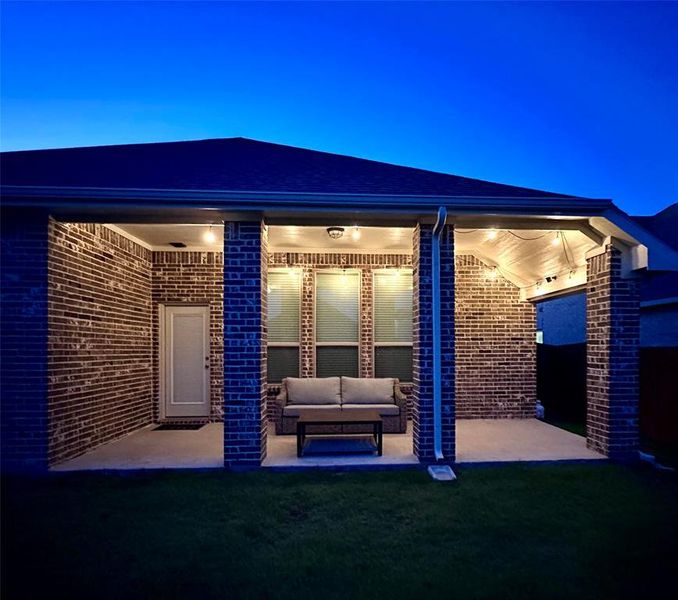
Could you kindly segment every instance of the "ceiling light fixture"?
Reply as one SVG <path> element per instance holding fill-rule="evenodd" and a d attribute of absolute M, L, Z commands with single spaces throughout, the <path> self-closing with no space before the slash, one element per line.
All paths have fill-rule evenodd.
<path fill-rule="evenodd" d="M 216 236 L 213 230 L 212 226 L 211 224 L 209 228 L 203 235 L 203 239 L 206 243 L 210 244 L 214 244 L 216 241 Z"/>
<path fill-rule="evenodd" d="M 495 229 L 491 229 L 488 231 L 487 238 L 488 240 L 492 240 L 496 239 L 497 235 L 497 231 Z"/>
<path fill-rule="evenodd" d="M 560 243 L 560 232 L 556 232 L 556 237 L 552 240 L 551 245 L 554 246 L 558 246 Z"/>
<path fill-rule="evenodd" d="M 326 230 L 330 238 L 334 239 L 335 240 L 342 238 L 345 231 L 343 227 L 331 226 L 333 227 L 328 227 Z"/>
<path fill-rule="evenodd" d="M 360 239 L 361 235 L 361 234 L 360 230 L 358 226 L 354 226 L 351 236 L 354 241 L 358 241 Z"/>

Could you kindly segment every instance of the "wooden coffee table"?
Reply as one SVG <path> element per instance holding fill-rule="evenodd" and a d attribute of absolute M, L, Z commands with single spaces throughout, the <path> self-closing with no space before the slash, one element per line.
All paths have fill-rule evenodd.
<path fill-rule="evenodd" d="M 372 411 L 360 411 L 360 413 L 354 413 L 347 411 L 331 415 L 304 415 L 299 417 L 297 421 L 296 431 L 297 441 L 297 456 L 300 457 L 303 455 L 304 444 L 306 440 L 306 428 L 310 425 L 372 425 L 372 434 L 377 447 L 377 452 L 378 456 L 382 456 L 383 448 L 383 424 L 382 419 L 377 410 Z M 350 435 L 341 431 L 339 432 L 330 432 L 319 434 L 324 436 L 335 435 Z"/>

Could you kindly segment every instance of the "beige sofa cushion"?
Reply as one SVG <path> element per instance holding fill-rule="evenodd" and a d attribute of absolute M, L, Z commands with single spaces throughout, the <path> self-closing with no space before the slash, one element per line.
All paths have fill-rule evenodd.
<path fill-rule="evenodd" d="M 391 378 L 361 378 L 341 377 L 341 392 L 342 404 L 394 404 L 394 380 Z"/>
<path fill-rule="evenodd" d="M 400 409 L 396 404 L 342 404 L 341 409 L 342 413 L 345 413 L 349 415 L 367 411 L 376 411 L 382 416 L 395 416 L 399 415 Z"/>
<path fill-rule="evenodd" d="M 286 378 L 285 382 L 287 391 L 287 404 L 293 404 L 315 405 L 336 404 L 340 404 L 341 400 L 340 377 L 329 377 L 327 378 Z"/>
<path fill-rule="evenodd" d="M 334 415 L 339 416 L 341 413 L 341 407 L 338 405 L 332 405 L 328 404 L 324 405 L 298 405 L 288 405 L 283 408 L 283 415 L 286 417 L 299 417 L 303 415 L 316 415 L 320 414 L 325 415 Z"/>

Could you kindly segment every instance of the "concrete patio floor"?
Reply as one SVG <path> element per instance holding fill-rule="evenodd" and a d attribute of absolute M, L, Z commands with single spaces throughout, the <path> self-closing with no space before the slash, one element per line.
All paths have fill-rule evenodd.
<path fill-rule="evenodd" d="M 150 425 L 116 441 L 53 467 L 52 471 L 68 471 L 117 469 L 121 470 L 163 468 L 218 468 L 223 466 L 223 424 L 212 423 L 193 431 L 154 431 L 155 425 Z M 604 456 L 586 448 L 585 438 L 534 419 L 516 420 L 478 420 L 457 420 L 457 463 L 578 460 L 605 460 Z M 297 459 L 295 435 L 276 436 L 270 428 L 264 467 L 289 469 L 333 467 L 376 468 L 411 467 L 420 464 L 412 452 L 411 424 L 408 424 L 408 432 L 404 434 L 385 434 L 383 457 L 369 453 L 333 454 L 311 454 Z"/>

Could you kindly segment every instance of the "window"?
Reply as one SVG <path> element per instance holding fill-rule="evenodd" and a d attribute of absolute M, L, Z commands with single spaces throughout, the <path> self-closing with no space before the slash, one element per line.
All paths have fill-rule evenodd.
<path fill-rule="evenodd" d="M 360 273 L 355 271 L 324 271 L 316 273 L 316 377 L 343 376 L 359 377 L 359 335 L 360 313 Z"/>
<path fill-rule="evenodd" d="M 268 324 L 268 371 L 267 378 L 269 383 L 278 383 L 288 376 L 299 377 L 300 303 L 301 274 L 299 270 L 290 269 L 285 271 L 270 271 L 268 275 L 268 295 L 267 300 Z"/>
<path fill-rule="evenodd" d="M 412 335 L 413 315 L 412 311 L 413 277 L 411 270 L 395 269 L 374 271 L 373 295 L 374 301 L 374 353 L 375 377 L 393 377 L 405 382 L 412 382 Z"/>

